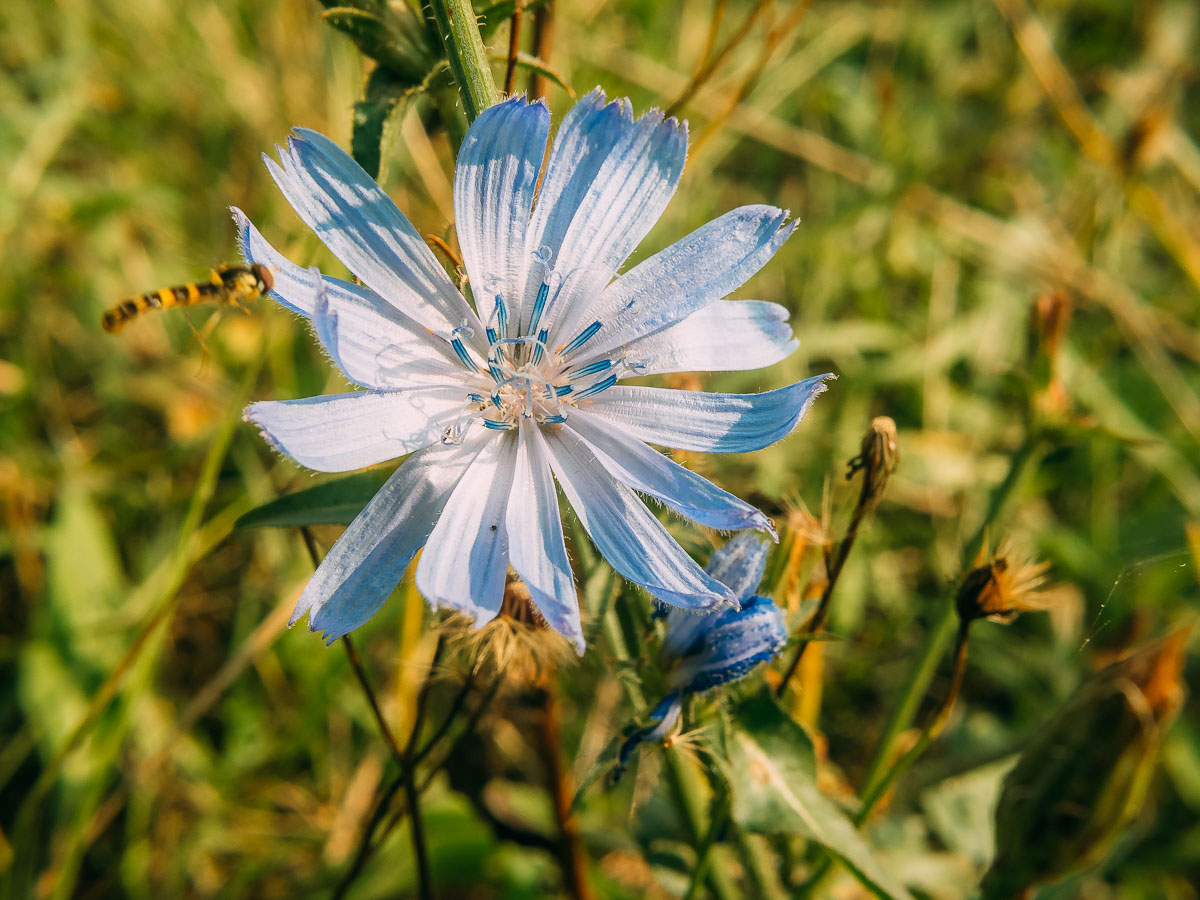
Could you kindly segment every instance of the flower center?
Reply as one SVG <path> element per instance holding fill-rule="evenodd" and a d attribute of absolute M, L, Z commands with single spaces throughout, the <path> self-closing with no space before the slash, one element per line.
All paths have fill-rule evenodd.
<path fill-rule="evenodd" d="M 480 376 L 481 389 L 468 392 L 464 407 L 453 424 L 444 429 L 443 443 L 461 443 L 471 425 L 477 422 L 486 428 L 502 431 L 516 429 L 522 420 L 531 420 L 544 427 L 566 423 L 572 408 L 616 384 L 620 378 L 641 373 L 644 363 L 628 358 L 626 352 L 580 365 L 572 365 L 569 358 L 585 347 L 605 326 L 597 320 L 582 328 L 578 334 L 555 349 L 549 346 L 550 316 L 567 280 L 550 266 L 551 249 L 545 246 L 533 254 L 535 265 L 541 268 L 541 281 L 529 314 L 513 321 L 507 283 L 499 276 L 488 279 L 479 294 L 493 301 L 485 331 L 488 343 L 485 373 L 468 351 L 465 342 L 475 337 L 475 332 L 464 319 L 447 339 L 465 369 Z"/>

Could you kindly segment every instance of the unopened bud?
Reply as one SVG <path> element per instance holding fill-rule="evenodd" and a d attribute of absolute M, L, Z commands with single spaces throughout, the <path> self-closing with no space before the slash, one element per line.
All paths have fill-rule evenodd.
<path fill-rule="evenodd" d="M 1179 630 L 1095 675 L 1054 715 L 1022 753 L 1013 771 L 1006 777 L 996 809 L 996 856 L 981 885 L 983 898 L 1014 898 L 1038 884 L 1052 881 L 1101 861 L 1119 834 L 1141 808 L 1166 731 L 1181 706 L 1184 692 L 1180 677 L 1190 627 Z"/>
<path fill-rule="evenodd" d="M 847 480 L 861 469 L 864 480 L 864 492 L 868 492 L 870 501 L 876 502 L 881 498 L 889 479 L 899 462 L 899 454 L 895 421 L 886 415 L 874 418 L 871 427 L 863 437 L 860 447 L 860 453 L 848 463 Z"/>
<path fill-rule="evenodd" d="M 1056 291 L 1038 296 L 1031 310 L 1030 327 L 1030 369 L 1034 387 L 1034 405 L 1036 410 L 1043 414 L 1059 415 L 1066 412 L 1067 406 L 1066 392 L 1058 378 L 1059 351 L 1072 315 L 1073 308 L 1070 296 L 1065 291 Z"/>

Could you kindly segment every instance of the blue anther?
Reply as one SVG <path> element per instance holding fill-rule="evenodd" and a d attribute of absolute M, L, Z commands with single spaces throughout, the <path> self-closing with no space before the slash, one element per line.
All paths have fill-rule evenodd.
<path fill-rule="evenodd" d="M 558 414 L 556 415 L 551 415 L 546 417 L 542 420 L 543 424 L 559 424 L 564 423 L 567 419 L 566 414 Z"/>
<path fill-rule="evenodd" d="M 618 380 L 617 376 L 613 374 L 585 388 L 577 394 L 577 399 L 581 400 L 599 393 L 616 384 Z"/>
<path fill-rule="evenodd" d="M 595 321 L 589 325 L 578 335 L 559 351 L 562 354 L 570 354 L 581 347 L 601 330 L 602 326 L 601 322 Z"/>
<path fill-rule="evenodd" d="M 484 418 L 483 417 L 482 422 L 485 427 L 494 430 L 511 430 L 516 426 L 512 423 Z"/>
<path fill-rule="evenodd" d="M 501 336 L 507 338 L 508 334 L 508 315 L 507 308 L 502 296 L 496 293 L 494 300 L 495 300 L 498 329 Z"/>
<path fill-rule="evenodd" d="M 483 403 L 488 399 L 483 395 L 476 392 L 471 392 L 467 394 L 468 400 L 477 403 Z"/>
<path fill-rule="evenodd" d="M 471 358 L 462 342 L 459 338 L 455 337 L 451 342 L 452 347 L 460 360 L 466 368 L 473 372 L 478 372 L 479 370 L 476 364 Z"/>
<path fill-rule="evenodd" d="M 569 384 L 562 385 L 555 388 L 555 396 L 564 396 L 573 392 L 573 386 Z"/>

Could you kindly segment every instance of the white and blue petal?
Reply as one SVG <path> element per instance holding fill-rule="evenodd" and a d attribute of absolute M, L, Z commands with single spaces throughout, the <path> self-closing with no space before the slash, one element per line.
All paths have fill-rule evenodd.
<path fill-rule="evenodd" d="M 538 426 L 529 420 L 522 420 L 519 427 L 519 443 L 506 521 L 512 566 L 523 579 L 539 612 L 549 625 L 573 643 L 581 655 L 585 647 L 574 581 L 565 546 L 557 497 L 544 438 Z"/>
<path fill-rule="evenodd" d="M 241 211 L 234 208 L 233 213 L 238 228 L 241 253 L 246 262 L 266 265 L 272 272 L 275 284 L 270 296 L 285 307 L 310 319 L 327 351 L 351 381 L 367 387 L 391 387 L 406 383 L 439 383 L 445 371 L 461 371 L 447 341 L 430 333 L 427 329 L 364 286 L 326 276 L 294 264 L 269 244 Z M 318 305 L 322 297 L 325 302 L 324 325 L 318 321 Z"/>
<path fill-rule="evenodd" d="M 602 322 L 603 330 L 579 358 L 581 362 L 668 327 L 736 290 L 765 265 L 793 232 L 796 222 L 787 223 L 787 211 L 770 206 L 757 205 L 738 208 L 710 222 L 641 263 L 612 283 L 588 309 L 579 311 L 582 316 Z M 564 332 L 569 332 L 581 322 L 574 319 L 564 323 Z"/>
<path fill-rule="evenodd" d="M 489 441 L 467 469 L 451 494 L 434 527 L 417 567 L 416 582 L 418 589 L 434 608 L 449 607 L 471 617 L 477 627 L 493 619 L 501 607 L 509 556 L 505 519 L 516 455 L 516 435 L 506 434 Z"/>
<path fill-rule="evenodd" d="M 547 436 L 551 465 L 558 482 L 595 545 L 611 566 L 628 580 L 643 587 L 662 602 L 690 608 L 710 610 L 734 602 L 730 590 L 705 573 L 683 550 L 633 492 L 596 466 L 595 457 L 574 433 L 564 430 Z"/>
<path fill-rule="evenodd" d="M 773 532 L 770 520 L 760 511 L 649 447 L 581 409 L 572 410 L 566 428 L 576 433 L 610 475 L 637 491 L 655 497 L 682 515 L 708 527 L 726 531 L 752 529 Z"/>
<path fill-rule="evenodd" d="M 525 259 L 530 260 L 545 247 L 548 252 L 545 261 L 536 265 L 525 288 L 525 309 L 530 308 L 549 266 L 563 264 L 559 257 L 565 235 L 606 160 L 626 130 L 632 127 L 633 119 L 628 100 L 606 103 L 604 94 L 598 87 L 573 106 L 561 121 L 546 167 L 546 171 L 528 227 Z M 612 273 L 605 274 L 605 282 Z"/>
<path fill-rule="evenodd" d="M 464 401 L 462 388 L 447 386 L 418 386 L 398 390 L 355 392 L 284 401 L 263 401 L 249 405 L 243 417 L 260 428 L 265 439 L 275 448 L 308 468 L 324 472 L 343 472 L 372 465 L 420 450 L 439 440 L 443 430 L 461 411 Z"/>
<path fill-rule="evenodd" d="M 788 357 L 799 345 L 790 326 L 788 310 L 778 304 L 754 300 L 722 301 L 712 303 L 671 326 L 631 342 L 624 348 L 627 358 L 638 362 L 637 375 L 649 375 L 684 372 L 744 371 L 768 367 Z"/>
<path fill-rule="evenodd" d="M 580 323 L 595 300 L 595 293 L 605 285 L 662 214 L 682 175 L 687 151 L 687 126 L 654 110 L 632 123 L 622 104 L 619 135 L 584 190 L 564 190 L 555 201 L 557 205 L 577 204 L 558 246 L 538 240 L 553 252 L 553 265 L 561 280 L 560 293 L 553 303 L 549 320 L 557 325 L 553 334 L 566 341 L 572 326 L 565 323 Z M 551 165 L 568 163 L 552 155 Z M 552 214 L 558 219 L 565 217 L 565 208 Z"/>
<path fill-rule="evenodd" d="M 597 395 L 590 409 L 593 414 L 640 440 L 656 445 L 697 452 L 748 452 L 761 449 L 787 436 L 804 416 L 815 397 L 825 390 L 825 382 L 835 376 L 826 374 L 813 377 L 786 387 L 759 394 L 729 394 L 619 385 Z"/>
<path fill-rule="evenodd" d="M 300 128 L 280 152 L 282 166 L 265 156 L 269 171 L 293 208 L 334 254 L 373 291 L 408 316 L 437 334 L 448 335 L 465 319 L 483 340 L 474 312 L 459 293 L 418 233 L 383 191 L 348 154 L 323 135 Z"/>
<path fill-rule="evenodd" d="M 455 173 L 454 200 L 457 235 L 480 319 L 491 325 L 497 295 L 504 299 L 512 323 L 504 337 L 515 336 L 521 314 L 521 298 L 530 259 L 526 254 L 526 235 L 537 181 L 545 151 L 550 119 L 549 111 L 543 102 L 527 103 L 524 98 L 514 98 L 484 110 L 470 128 L 459 151 Z"/>
<path fill-rule="evenodd" d="M 409 458 L 389 479 L 328 552 L 301 595 L 289 624 L 294 624 L 307 613 L 312 631 L 323 631 L 329 643 L 362 625 L 378 610 L 400 580 L 415 554 L 425 543 L 453 488 L 489 440 L 486 436 L 470 438 L 461 445 L 435 444 Z"/>

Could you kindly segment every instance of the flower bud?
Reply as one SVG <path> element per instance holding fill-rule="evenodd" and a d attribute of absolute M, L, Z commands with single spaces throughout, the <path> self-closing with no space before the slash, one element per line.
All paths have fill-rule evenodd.
<path fill-rule="evenodd" d="M 1121 831 L 1141 808 L 1164 735 L 1182 703 L 1183 687 L 1180 678 L 1190 628 L 1184 628 L 1097 673 L 1076 692 L 1023 751 L 1014 769 L 1005 779 L 996 810 L 996 856 L 981 885 L 983 898 L 1013 898 L 1041 883 L 1052 881 L 1100 861 Z"/>
<path fill-rule="evenodd" d="M 861 443 L 859 455 L 849 462 L 847 475 L 848 479 L 861 469 L 864 480 L 864 492 L 872 503 L 876 503 L 881 498 L 889 479 L 899 462 L 899 454 L 895 421 L 886 415 L 874 418 Z"/>

